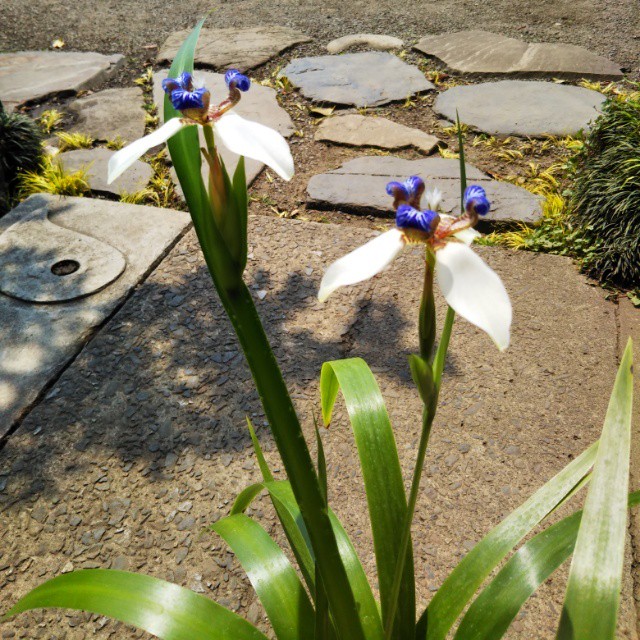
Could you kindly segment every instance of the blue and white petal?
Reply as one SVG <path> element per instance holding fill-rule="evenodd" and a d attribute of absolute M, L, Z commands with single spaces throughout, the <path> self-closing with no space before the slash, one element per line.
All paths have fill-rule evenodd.
<path fill-rule="evenodd" d="M 117 178 L 138 159 L 150 149 L 165 142 L 171 137 L 180 131 L 183 127 L 189 125 L 178 118 L 172 118 L 161 127 L 155 131 L 137 140 L 113 154 L 109 161 L 108 168 L 108 184 L 111 184 Z"/>
<path fill-rule="evenodd" d="M 387 267 L 397 256 L 406 244 L 402 232 L 396 228 L 382 234 L 351 252 L 330 265 L 323 276 L 318 294 L 319 301 L 323 302 L 336 290 L 341 287 L 357 283 L 371 278 Z"/>
<path fill-rule="evenodd" d="M 245 119 L 232 112 L 228 112 L 212 125 L 219 142 L 236 154 L 257 160 L 269 166 L 281 177 L 286 180 L 290 180 L 294 173 L 293 159 L 287 142 L 277 131 L 259 123 Z"/>
<path fill-rule="evenodd" d="M 439 286 L 448 304 L 461 316 L 488 334 L 502 352 L 509 346 L 512 315 L 511 303 L 505 288 L 499 276 L 471 249 L 463 243 L 451 242 L 444 247 L 436 251 L 436 275 Z"/>

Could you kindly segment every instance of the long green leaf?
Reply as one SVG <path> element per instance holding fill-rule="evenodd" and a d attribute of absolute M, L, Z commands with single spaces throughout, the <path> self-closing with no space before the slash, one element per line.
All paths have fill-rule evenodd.
<path fill-rule="evenodd" d="M 562 470 L 485 536 L 461 561 L 446 579 L 434 596 L 419 621 L 416 637 L 421 640 L 444 640 L 461 613 L 482 583 L 510 551 L 540 522 L 562 501 L 585 476 L 595 461 L 598 448 L 597 441 Z"/>
<path fill-rule="evenodd" d="M 351 541 L 335 514 L 329 509 L 328 513 L 334 534 L 337 540 L 339 553 L 346 571 L 352 591 L 358 604 L 358 611 L 367 640 L 382 640 L 384 636 L 379 609 L 372 592 L 366 575 Z M 314 561 L 308 549 L 304 548 L 304 540 L 308 540 L 308 534 L 298 506 L 288 481 L 264 482 L 263 487 L 268 490 L 276 506 L 280 509 L 279 513 L 286 514 L 291 529 L 297 526 L 298 530 L 296 539 L 300 554 L 306 566 L 304 571 L 313 572 Z"/>
<path fill-rule="evenodd" d="M 377 383 L 366 362 L 359 358 L 325 362 L 321 372 L 320 388 L 324 423 L 329 425 L 338 390 L 342 390 L 358 450 L 366 492 L 374 543 L 383 616 L 390 605 L 393 580 L 407 506 L 402 474 L 395 440 L 384 402 Z M 413 636 L 415 627 L 415 588 L 412 551 L 409 543 L 396 612 L 393 638 L 408 638 Z"/>
<path fill-rule="evenodd" d="M 573 552 L 583 512 L 579 511 L 542 531 L 520 548 L 476 599 L 465 614 L 453 640 L 497 640 L 502 637 L 517 614 L 526 601 L 537 589 Z M 640 491 L 629 494 L 628 501 L 629 508 L 640 504 Z"/>
<path fill-rule="evenodd" d="M 618 372 L 606 416 L 597 457 L 595 463 L 571 566 L 566 595 L 557 637 L 562 640 L 609 640 L 614 638 L 620 597 L 624 557 L 624 548 L 627 520 L 626 497 L 628 487 L 633 384 L 632 342 L 629 338 Z"/>
<path fill-rule="evenodd" d="M 315 613 L 304 588 L 291 564 L 279 547 L 259 524 L 242 513 L 224 518 L 215 523 L 212 528 L 226 541 L 238 558 L 264 607 L 278 640 L 296 640 L 313 637 L 315 622 Z"/>
<path fill-rule="evenodd" d="M 145 575 L 112 570 L 91 569 L 64 574 L 46 582 L 30 592 L 5 614 L 4 619 L 28 610 L 51 607 L 81 610 L 116 619 L 139 628 L 163 640 L 267 640 L 265 636 L 248 622 L 210 599 L 174 584 Z"/>

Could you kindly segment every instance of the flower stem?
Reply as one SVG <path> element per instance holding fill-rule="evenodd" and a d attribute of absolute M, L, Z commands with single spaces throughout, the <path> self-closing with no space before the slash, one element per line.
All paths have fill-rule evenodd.
<path fill-rule="evenodd" d="M 435 306 L 433 290 L 435 259 L 433 252 L 427 248 L 425 256 L 426 262 L 422 296 L 419 314 L 419 342 L 420 354 L 423 359 L 430 363 L 432 356 L 435 342 L 436 326 Z"/>
<path fill-rule="evenodd" d="M 397 609 L 401 583 L 410 542 L 411 528 L 415 511 L 422 473 L 433 421 L 435 417 L 445 359 L 449 344 L 455 313 L 452 308 L 448 307 L 441 338 L 432 364 L 434 387 L 434 398 L 423 408 L 422 428 L 416 461 L 409 496 L 405 520 L 403 527 L 392 587 L 389 608 L 385 622 L 385 640 L 390 640 L 392 634 L 394 620 Z M 429 309 L 429 304 L 424 302 L 424 295 L 420 310 Z M 422 329 L 424 318 L 420 317 L 420 329 Z M 428 274 L 425 274 L 425 291 L 427 291 L 426 285 Z M 431 284 L 433 280 L 433 270 L 431 269 Z M 433 299 L 433 291 L 431 287 L 431 296 Z"/>

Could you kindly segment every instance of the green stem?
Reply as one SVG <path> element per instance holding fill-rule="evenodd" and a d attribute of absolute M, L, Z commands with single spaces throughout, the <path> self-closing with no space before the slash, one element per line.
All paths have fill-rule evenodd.
<path fill-rule="evenodd" d="M 344 636 L 356 640 L 365 640 L 357 610 L 357 606 L 340 556 L 323 495 L 301 427 L 279 367 L 270 346 L 249 291 L 241 279 L 234 288 L 221 287 L 212 268 L 213 260 L 201 240 L 206 259 L 222 302 L 235 329 L 251 371 L 277 446 L 309 534 L 329 601 L 330 607 L 338 629 L 342 631 Z"/>
<path fill-rule="evenodd" d="M 449 344 L 455 313 L 449 306 L 448 308 L 441 338 L 433 363 L 434 396 L 431 402 L 423 410 L 422 430 L 418 450 L 409 496 L 405 521 L 403 527 L 391 591 L 390 603 L 385 622 L 385 640 L 390 640 L 393 630 L 393 623 L 397 609 L 401 583 L 410 542 L 411 530 L 425 458 L 432 426 L 435 417 L 445 359 Z"/>
<path fill-rule="evenodd" d="M 435 342 L 436 328 L 435 301 L 434 302 L 433 288 L 435 261 L 435 257 L 432 251 L 427 249 L 425 255 L 426 265 L 423 286 L 423 291 L 419 313 L 419 324 L 418 328 L 420 355 L 426 362 L 431 362 Z"/>

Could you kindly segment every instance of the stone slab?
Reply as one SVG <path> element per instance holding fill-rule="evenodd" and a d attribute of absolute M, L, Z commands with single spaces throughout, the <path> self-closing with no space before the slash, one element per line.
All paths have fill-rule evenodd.
<path fill-rule="evenodd" d="M 129 87 L 121 89 L 110 89 L 98 92 L 78 99 L 69 104 L 67 110 L 75 116 L 75 122 L 68 131 L 82 133 L 90 136 L 95 140 L 101 141 L 114 140 L 119 137 L 126 142 L 133 142 L 144 135 L 145 127 L 145 113 L 142 107 L 143 99 L 142 90 L 138 87 Z"/>
<path fill-rule="evenodd" d="M 580 46 L 561 43 L 530 43 L 485 31 L 473 30 L 424 37 L 413 48 L 429 56 L 438 58 L 452 70 L 460 73 L 476 75 L 505 75 L 517 77 L 560 78 L 569 79 L 618 79 L 623 77 L 622 71 L 615 63 Z"/>
<path fill-rule="evenodd" d="M 250 415 L 276 478 L 285 476 L 246 365 L 190 231 L 76 359 L 0 451 L 0 530 L 3 571 L 0 587 L 7 608 L 32 587 L 71 568 L 126 568 L 176 582 L 236 609 L 238 614 L 266 626 L 252 588 L 226 545 L 203 528 L 228 513 L 234 497 L 246 486 L 261 479 L 244 420 Z M 419 611 L 470 547 L 599 436 L 616 370 L 616 307 L 565 258 L 479 246 L 478 252 L 501 276 L 514 304 L 513 345 L 501 355 L 486 336 L 462 320 L 456 321 L 444 374 L 439 413 L 431 435 L 413 533 L 415 549 L 416 578 Z M 250 217 L 250 258 L 246 276 L 310 442 L 315 442 L 313 415 L 318 413 L 318 376 L 323 361 L 363 356 L 375 372 L 391 418 L 405 479 L 410 477 L 419 435 L 421 406 L 407 368 L 407 354 L 417 350 L 416 321 L 424 257 L 419 248 L 409 250 L 374 280 L 339 291 L 323 305 L 314 299 L 325 266 L 375 235 L 367 229 L 257 217 Z M 338 399 L 331 428 L 322 431 L 332 505 L 356 545 L 366 572 L 375 585 L 375 559 L 355 447 L 343 401 Z M 510 630 L 509 640 L 553 639 L 566 584 L 566 566 L 531 599 Z M 106 619 L 44 610 L 34 619 L 45 628 L 104 640 L 122 633 L 121 627 Z M 618 639 L 636 640 L 630 564 L 626 564 Z M 286 545 L 267 496 L 252 504 L 252 516 Z M 18 617 L 5 622 L 5 631 L 20 635 L 31 618 Z M 581 504 L 582 493 L 552 518 L 563 516 Z M 440 295 L 436 301 L 440 324 L 446 308 Z"/>
<path fill-rule="evenodd" d="M 259 122 L 276 130 L 285 137 L 291 136 L 296 129 L 289 115 L 277 102 L 276 93 L 272 88 L 253 83 L 247 92 L 242 94 L 242 99 L 234 108 L 234 112 L 245 118 Z M 212 94 L 211 103 L 218 103 L 225 99 L 228 93 L 223 74 L 202 71 L 196 73 L 196 77 L 205 84 Z M 158 108 L 161 124 L 163 120 L 164 91 L 162 89 L 162 80 L 168 76 L 167 71 L 158 71 L 154 76 L 153 98 Z M 247 158 L 245 162 L 246 179 L 248 185 L 252 183 L 263 168 L 263 164 L 255 160 Z M 220 145 L 220 153 L 230 174 L 235 170 L 239 157 Z M 208 178 L 207 162 L 203 162 L 202 170 L 206 185 Z M 200 131 L 201 146 L 206 146 L 202 132 Z"/>
<path fill-rule="evenodd" d="M 30 197 L 0 220 L 0 259 L 3 275 L 0 281 L 0 316 L 3 320 L 0 330 L 0 437 L 4 435 L 25 412 L 53 379 L 79 351 L 100 325 L 109 317 L 144 278 L 190 222 L 187 213 L 86 198 L 56 197 L 42 194 Z M 52 276 L 51 267 L 60 261 L 76 260 L 79 270 L 68 275 Z M 24 298 L 41 301 L 27 303 Z M 60 284 L 54 285 L 55 278 L 59 278 Z"/>
<path fill-rule="evenodd" d="M 402 125 L 381 117 L 370 117 L 357 114 L 350 114 L 342 116 L 334 116 L 323 120 L 316 129 L 315 140 L 332 142 L 352 146 L 371 146 L 385 149 L 396 150 L 412 146 L 426 154 L 433 153 L 441 142 L 439 139 L 420 130 Z"/>
<path fill-rule="evenodd" d="M 402 48 L 404 44 L 402 40 L 393 36 L 374 34 L 353 34 L 334 39 L 325 46 L 329 54 L 336 54 L 341 53 L 354 46 L 365 46 L 373 50 L 386 51 Z"/>
<path fill-rule="evenodd" d="M 84 168 L 87 172 L 87 180 L 92 191 L 98 194 L 113 196 L 118 196 L 123 193 L 133 193 L 145 188 L 153 176 L 153 171 L 150 165 L 138 159 L 133 165 L 111 184 L 107 184 L 108 168 L 108 162 L 115 151 L 98 147 L 89 149 L 78 149 L 58 154 L 55 159 L 62 164 L 67 172 L 74 172 Z"/>
<path fill-rule="evenodd" d="M 307 185 L 307 205 L 319 209 L 337 209 L 355 213 L 392 215 L 392 200 L 385 191 L 386 184 L 393 180 L 403 180 L 412 175 L 419 175 L 425 180 L 428 190 L 437 187 L 442 193 L 442 210 L 447 213 L 459 212 L 460 203 L 460 190 L 459 161 L 437 157 L 417 160 L 409 160 L 386 156 L 365 156 L 347 162 L 330 172 L 313 176 Z M 466 169 L 468 181 L 483 186 L 492 204 L 491 211 L 480 223 L 480 228 L 489 226 L 494 223 L 535 223 L 541 215 L 542 198 L 510 183 L 496 181 L 468 163 Z"/>
<path fill-rule="evenodd" d="M 110 77 L 124 62 L 124 55 L 105 55 L 97 53 L 80 52 L 26 51 L 22 52 L 0 54 L 0 95 L 2 100 L 9 108 L 41 100 L 54 96 L 63 96 L 72 95 L 81 90 L 93 88 Z"/>
<path fill-rule="evenodd" d="M 596 118 L 605 99 L 604 94 L 581 87 L 545 82 L 507 80 L 452 88 L 439 95 L 434 105 L 435 112 L 454 122 L 458 112 L 461 122 L 481 131 L 498 136 L 525 136 L 532 137 L 576 135 L 580 130 L 588 130 L 590 122 Z"/>
<path fill-rule="evenodd" d="M 394 55 L 383 52 L 364 52 L 332 56 L 322 56 L 294 59 L 279 74 L 285 77 L 308 98 L 315 101 L 360 107 L 373 107 L 405 99 L 414 94 L 431 90 L 435 88 L 418 68 L 407 64 Z"/>
<path fill-rule="evenodd" d="M 205 29 L 201 30 L 195 55 L 195 65 L 218 69 L 236 68 L 243 72 L 258 67 L 284 51 L 298 44 L 309 42 L 311 39 L 305 35 L 288 27 L 271 25 L 271 26 L 245 28 Z M 162 47 L 157 57 L 158 63 L 170 63 L 176 55 L 180 47 L 191 31 L 183 30 L 171 34 Z"/>

